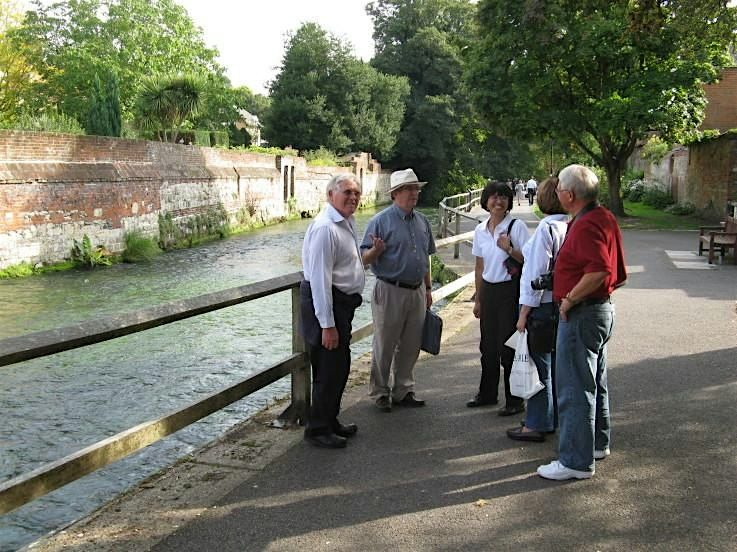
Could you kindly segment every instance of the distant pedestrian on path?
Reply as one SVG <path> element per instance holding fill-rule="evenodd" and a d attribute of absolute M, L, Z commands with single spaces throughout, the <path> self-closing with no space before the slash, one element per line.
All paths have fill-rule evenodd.
<path fill-rule="evenodd" d="M 481 378 L 478 393 L 466 405 L 471 408 L 497 404 L 501 364 L 504 371 L 505 405 L 499 412 L 502 417 L 524 412 L 524 400 L 511 394 L 509 382 L 514 353 L 512 349 L 503 344 L 515 331 L 519 294 L 519 275 L 512 277 L 504 263 L 510 257 L 519 262 L 523 260 L 522 249 L 529 237 L 529 232 L 524 222 L 512 218 L 510 214 L 513 207 L 513 191 L 504 182 L 489 182 L 481 193 L 481 206 L 490 213 L 490 217 L 475 228 L 472 249 L 472 253 L 475 257 L 475 299 L 473 313 L 480 321 Z"/>
<path fill-rule="evenodd" d="M 302 322 L 301 333 L 309 346 L 312 369 L 312 402 L 305 429 L 305 440 L 313 445 L 328 448 L 341 448 L 346 446 L 347 438 L 356 434 L 358 427 L 354 424 L 343 425 L 338 420 L 341 401 L 350 370 L 350 344 L 354 311 L 362 302 L 361 293 L 365 284 L 365 273 L 355 231 L 354 214 L 360 201 L 361 193 L 360 184 L 353 174 L 341 174 L 332 178 L 327 185 L 327 205 L 306 230 L 302 253 L 304 279 L 300 286 L 301 318 Z"/>
<path fill-rule="evenodd" d="M 555 260 L 566 234 L 568 218 L 558 199 L 556 189 L 558 182 L 557 177 L 551 177 L 539 184 L 537 197 L 540 210 L 547 216 L 540 221 L 534 234 L 522 249 L 524 261 L 520 282 L 520 311 L 516 327 L 518 331 L 528 330 L 530 355 L 537 368 L 539 377 L 545 388 L 527 400 L 525 422 L 520 426 L 507 430 L 508 437 L 514 440 L 540 442 L 545 441 L 545 434 L 555 431 L 557 424 L 557 408 L 554 387 L 555 354 L 554 344 L 558 313 L 557 305 L 553 302 L 552 289 L 552 277 Z"/>
<path fill-rule="evenodd" d="M 591 478 L 595 470 L 595 460 L 603 459 L 610 454 L 610 420 L 607 378 L 607 343 L 612 334 L 616 312 L 609 296 L 626 281 L 626 273 L 621 234 L 615 218 L 608 210 L 598 204 L 598 178 L 589 168 L 579 165 L 570 165 L 559 173 L 558 196 L 562 206 L 573 218 L 555 264 L 553 296 L 560 305 L 560 317 L 556 347 L 556 387 L 560 420 L 559 459 L 538 468 L 537 473 L 544 478 L 556 480 Z"/>
<path fill-rule="evenodd" d="M 414 366 L 419 355 L 425 313 L 432 303 L 429 255 L 436 252 L 431 226 L 424 215 L 415 210 L 421 189 L 426 183 L 419 181 L 412 168 L 392 173 L 389 190 L 393 203 L 369 221 L 361 246 L 364 264 L 370 266 L 377 279 L 373 292 L 371 305 L 374 325 L 373 346 L 369 392 L 377 407 L 384 412 L 391 412 L 393 404 L 410 407 L 422 407 L 426 403 L 415 396 Z"/>
<path fill-rule="evenodd" d="M 526 187 L 527 195 L 530 207 L 534 202 L 534 198 L 537 192 L 537 188 L 538 184 L 532 175 L 528 181 L 527 180 Z"/>
<path fill-rule="evenodd" d="M 521 206 L 521 201 L 525 194 L 525 185 L 521 179 L 516 181 L 515 188 L 516 198 L 518 206 Z"/>

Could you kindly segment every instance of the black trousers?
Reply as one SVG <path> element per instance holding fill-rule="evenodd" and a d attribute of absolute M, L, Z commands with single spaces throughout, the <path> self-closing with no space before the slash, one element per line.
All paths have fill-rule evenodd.
<path fill-rule="evenodd" d="M 518 311 L 519 289 L 519 280 L 515 279 L 510 281 L 493 284 L 483 281 L 483 286 L 481 292 L 481 315 L 480 320 L 481 338 L 480 345 L 482 372 L 478 395 L 481 400 L 491 402 L 497 400 L 500 375 L 500 363 L 504 371 L 504 377 L 506 405 L 510 407 L 523 404 L 523 399 L 510 394 L 509 380 L 515 351 L 503 344 L 516 330 Z"/>
<path fill-rule="evenodd" d="M 337 349 L 328 350 L 321 346 L 310 346 L 310 350 L 312 370 L 312 395 L 310 411 L 305 429 L 305 434 L 314 435 L 332 433 L 338 426 L 338 417 L 342 397 L 350 371 L 350 349 L 347 343 L 340 343 Z"/>
<path fill-rule="evenodd" d="M 322 330 L 315 315 L 310 283 L 302 280 L 300 288 L 301 318 L 300 332 L 309 346 L 312 369 L 312 390 L 310 411 L 305 429 L 305 435 L 314 435 L 332 433 L 337 427 L 341 401 L 350 370 L 350 346 L 352 322 L 356 308 L 362 303 L 361 294 L 345 294 L 333 286 L 332 292 L 334 321 L 339 337 L 339 343 L 337 349 L 329 350 L 322 347 Z"/>

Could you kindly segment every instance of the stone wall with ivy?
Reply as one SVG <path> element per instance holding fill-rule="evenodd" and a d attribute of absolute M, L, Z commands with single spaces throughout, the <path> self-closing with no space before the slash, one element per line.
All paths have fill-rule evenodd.
<path fill-rule="evenodd" d="M 310 167 L 303 158 L 241 152 L 234 150 L 114 138 L 0 130 L 0 269 L 20 263 L 54 263 L 70 257 L 74 241 L 87 234 L 94 245 L 102 245 L 112 252 L 122 252 L 125 233 L 134 230 L 169 245 L 221 234 L 226 230 L 274 222 L 292 216 L 313 216 L 324 203 L 326 182 L 338 172 L 350 172 L 362 179 L 365 205 L 383 200 L 388 186 L 388 175 L 368 153 L 352 156 L 349 167 Z"/>
<path fill-rule="evenodd" d="M 671 150 L 662 159 L 651 161 L 642 158 L 636 149 L 630 166 L 644 171 L 645 179 L 659 184 L 664 191 L 668 191 L 677 203 L 692 203 L 699 215 L 716 220 L 723 220 L 729 202 L 737 202 L 737 134 L 730 132 L 720 135 L 710 136 L 687 146 L 679 146 Z"/>

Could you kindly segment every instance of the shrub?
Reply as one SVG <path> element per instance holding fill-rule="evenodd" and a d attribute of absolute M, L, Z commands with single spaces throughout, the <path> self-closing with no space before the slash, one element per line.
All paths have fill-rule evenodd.
<path fill-rule="evenodd" d="M 651 136 L 642 149 L 641 156 L 642 158 L 654 163 L 658 162 L 667 154 L 670 149 L 670 145 L 658 136 Z"/>
<path fill-rule="evenodd" d="M 279 156 L 291 156 L 295 157 L 298 156 L 298 151 L 291 148 L 286 148 L 284 149 L 276 147 L 268 147 L 253 145 L 252 146 L 231 148 L 248 152 L 269 154 Z"/>
<path fill-rule="evenodd" d="M 641 202 L 645 189 L 645 182 L 641 179 L 626 181 L 622 187 L 622 199 L 628 199 L 633 202 Z"/>
<path fill-rule="evenodd" d="M 159 254 L 161 250 L 153 239 L 145 237 L 138 231 L 133 231 L 125 234 L 125 249 L 122 254 L 122 260 L 129 263 L 144 262 L 150 261 Z"/>
<path fill-rule="evenodd" d="M 438 255 L 434 254 L 431 257 L 431 268 L 432 280 L 441 284 L 441 285 L 445 285 L 458 278 L 458 277 L 454 272 L 447 268 Z"/>
<path fill-rule="evenodd" d="M 40 114 L 21 113 L 14 122 L 4 125 L 4 128 L 19 130 L 24 130 L 44 132 L 54 132 L 78 135 L 84 135 L 85 132 L 77 120 L 60 112 L 53 111 Z"/>
<path fill-rule="evenodd" d="M 303 153 L 303 156 L 309 165 L 316 166 L 338 166 L 339 160 L 336 153 L 322 146 L 316 150 L 307 151 Z"/>
<path fill-rule="evenodd" d="M 642 202 L 647 205 L 656 209 L 663 209 L 675 202 L 669 193 L 660 190 L 656 188 L 649 188 L 644 193 L 642 197 Z"/>
<path fill-rule="evenodd" d="M 696 209 L 695 205 L 689 202 L 684 202 L 671 205 L 664 210 L 667 212 L 675 215 L 682 216 L 691 215 L 695 213 Z"/>

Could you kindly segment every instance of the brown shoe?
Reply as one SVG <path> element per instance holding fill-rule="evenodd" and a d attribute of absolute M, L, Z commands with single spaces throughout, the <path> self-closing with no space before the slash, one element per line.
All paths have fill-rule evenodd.
<path fill-rule="evenodd" d="M 392 408 L 392 404 L 388 396 L 381 396 L 375 402 L 376 406 L 380 411 L 385 412 L 391 412 Z"/>

